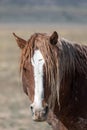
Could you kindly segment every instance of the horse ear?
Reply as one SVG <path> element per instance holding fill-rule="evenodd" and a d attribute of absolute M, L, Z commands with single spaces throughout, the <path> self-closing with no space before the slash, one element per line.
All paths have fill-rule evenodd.
<path fill-rule="evenodd" d="M 53 45 L 57 44 L 58 38 L 58 34 L 55 30 L 52 35 L 50 37 L 50 43 Z"/>
<path fill-rule="evenodd" d="M 19 37 L 14 33 L 13 34 L 19 47 L 22 49 L 24 48 L 27 42 L 23 39 Z"/>

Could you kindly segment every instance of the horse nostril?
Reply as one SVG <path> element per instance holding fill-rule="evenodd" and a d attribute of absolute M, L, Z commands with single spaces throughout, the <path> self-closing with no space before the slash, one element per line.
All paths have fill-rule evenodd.
<path fill-rule="evenodd" d="M 45 111 L 47 115 L 48 112 L 48 106 L 46 106 Z"/>
<path fill-rule="evenodd" d="M 33 108 L 33 106 L 30 106 L 30 107 L 32 114 L 33 115 L 34 115 Z"/>
<path fill-rule="evenodd" d="M 30 106 L 31 111 L 33 111 L 33 106 Z"/>

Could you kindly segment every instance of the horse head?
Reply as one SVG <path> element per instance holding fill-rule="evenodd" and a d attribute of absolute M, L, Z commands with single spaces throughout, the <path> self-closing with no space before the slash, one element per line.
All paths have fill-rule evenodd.
<path fill-rule="evenodd" d="M 32 114 L 33 120 L 38 121 L 42 121 L 46 120 L 47 114 L 49 110 L 50 109 L 54 109 L 55 105 L 55 102 L 58 97 L 57 98 L 57 93 L 56 86 L 58 86 L 58 59 L 58 51 L 56 51 L 57 49 L 58 36 L 57 32 L 55 32 L 50 36 L 51 35 L 37 33 L 33 34 L 28 41 L 25 40 L 19 37 L 14 33 L 13 34 L 15 38 L 18 45 L 22 51 L 21 61 L 20 68 L 21 68 L 23 87 L 25 92 L 28 96 L 31 102 L 31 104 L 30 106 Z"/>

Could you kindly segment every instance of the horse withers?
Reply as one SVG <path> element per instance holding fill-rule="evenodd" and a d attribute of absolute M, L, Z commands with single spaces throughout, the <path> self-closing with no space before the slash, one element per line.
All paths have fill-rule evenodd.
<path fill-rule="evenodd" d="M 16 40 L 18 45 L 21 49 L 22 52 L 21 57 L 20 69 L 22 74 L 22 79 L 24 92 L 27 94 L 31 102 L 32 102 L 30 106 L 32 114 L 32 117 L 34 121 L 43 121 L 47 120 L 49 124 L 51 124 L 52 125 L 54 130 L 67 130 L 65 129 L 72 130 L 87 130 L 87 77 L 87 46 L 69 42 L 69 41 L 59 37 L 57 32 L 55 30 L 51 36 L 45 33 L 36 33 L 32 35 L 28 41 L 25 40 L 19 37 L 14 33 L 13 34 Z"/>

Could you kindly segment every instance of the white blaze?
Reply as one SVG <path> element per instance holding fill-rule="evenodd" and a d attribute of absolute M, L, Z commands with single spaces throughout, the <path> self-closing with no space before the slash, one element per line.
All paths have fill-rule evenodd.
<path fill-rule="evenodd" d="M 39 108 L 42 108 L 42 101 L 44 97 L 44 93 L 43 82 L 43 71 L 44 59 L 40 51 L 39 50 L 35 50 L 34 54 L 31 60 L 32 64 L 34 68 L 34 74 L 35 86 L 35 90 L 34 101 L 33 106 L 34 104 L 37 109 Z"/>

